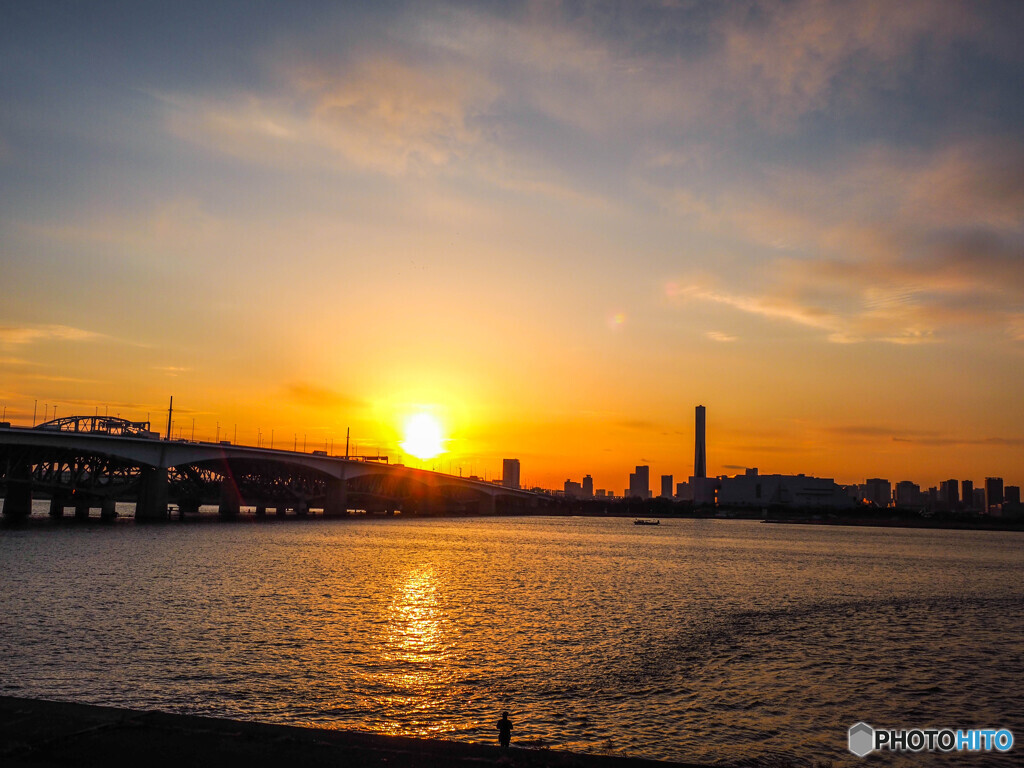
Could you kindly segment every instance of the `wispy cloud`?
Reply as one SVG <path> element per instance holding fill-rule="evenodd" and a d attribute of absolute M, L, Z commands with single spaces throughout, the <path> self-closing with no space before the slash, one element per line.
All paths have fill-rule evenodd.
<path fill-rule="evenodd" d="M 1024 150 L 1009 141 L 991 140 L 954 145 L 908 158 L 877 148 L 853 155 L 844 162 L 816 172 L 777 169 L 757 191 L 726 194 L 717 199 L 698 199 L 684 189 L 673 192 L 673 204 L 706 230 L 741 237 L 767 257 L 758 270 L 762 277 L 760 293 L 744 293 L 722 281 L 692 281 L 678 294 L 729 305 L 745 312 L 821 328 L 834 343 L 872 340 L 903 344 L 931 342 L 964 327 L 1003 329 L 1012 338 L 1019 338 L 1020 297 L 1024 290 Z"/>
<path fill-rule="evenodd" d="M 473 120 L 494 97 L 495 89 L 476 69 L 439 60 L 415 60 L 400 53 L 361 50 L 344 60 L 283 62 L 274 65 L 279 69 L 273 86 L 257 92 L 246 91 L 201 95 L 164 93 L 154 94 L 166 105 L 167 126 L 174 135 L 253 162 L 304 167 L 328 163 L 378 171 L 393 175 L 444 165 L 480 141 L 482 132 Z"/>
<path fill-rule="evenodd" d="M 939 437 L 923 438 L 901 437 L 893 437 L 894 442 L 908 443 L 931 447 L 980 446 L 988 446 L 1014 448 L 1024 448 L 1024 438 L 1013 438 L 997 437 L 975 438 Z"/>
<path fill-rule="evenodd" d="M 175 377 L 179 374 L 188 372 L 193 369 L 189 367 L 179 366 L 154 366 L 153 370 L 164 373 L 169 376 Z"/>
<path fill-rule="evenodd" d="M 103 334 L 69 326 L 61 325 L 25 325 L 21 326 L 0 326 L 0 344 L 11 345 L 25 345 L 47 340 L 70 341 L 92 341 L 104 338 Z"/>
<path fill-rule="evenodd" d="M 820 427 L 820 431 L 828 435 L 875 444 L 883 441 L 932 447 L 977 446 L 991 446 L 1013 448 L 1024 447 L 1024 438 L 990 436 L 992 437 L 972 437 L 952 435 L 936 430 L 909 429 L 904 426 L 889 426 L 874 424 L 849 424 Z"/>
<path fill-rule="evenodd" d="M 57 383 L 86 383 L 95 382 L 95 379 L 91 379 L 58 375 L 35 373 L 24 374 L 22 378 Z"/>
<path fill-rule="evenodd" d="M 870 84 L 891 86 L 914 62 L 909 53 L 919 44 L 933 50 L 953 39 L 974 37 L 979 31 L 978 19 L 968 4 L 908 0 L 895 5 L 885 0 L 840 1 L 800 0 L 788 3 L 756 2 L 731 4 L 716 23 L 722 40 L 721 63 L 728 76 L 725 82 L 742 93 L 744 109 L 761 121 L 779 126 L 792 126 L 799 117 L 812 111 L 853 106 Z"/>

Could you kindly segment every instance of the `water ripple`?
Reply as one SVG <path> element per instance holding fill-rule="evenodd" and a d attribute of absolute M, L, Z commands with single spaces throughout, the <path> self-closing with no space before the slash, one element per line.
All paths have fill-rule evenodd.
<path fill-rule="evenodd" d="M 21 695 L 200 714 L 493 742 L 498 712 L 511 710 L 517 743 L 743 765 L 811 765 L 826 758 L 846 765 L 845 730 L 858 719 L 882 726 L 1007 727 L 1024 738 L 1019 680 L 1024 679 L 1024 536 L 956 531 L 894 531 L 761 525 L 746 522 L 674 521 L 640 531 L 625 520 L 531 518 L 430 521 L 341 521 L 310 525 L 194 525 L 147 528 L 121 523 L 105 527 L 41 526 L 0 532 L 4 580 L 0 598 L 0 690 Z M 971 759 L 974 765 L 1011 765 L 1010 756 L 990 754 Z M 921 765 L 920 755 L 901 763 Z"/>

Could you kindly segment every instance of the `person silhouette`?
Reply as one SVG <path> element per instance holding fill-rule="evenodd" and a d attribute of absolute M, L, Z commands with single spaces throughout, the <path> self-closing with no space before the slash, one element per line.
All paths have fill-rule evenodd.
<path fill-rule="evenodd" d="M 510 742 L 513 725 L 509 719 L 507 711 L 503 711 L 501 719 L 497 723 L 497 727 L 499 734 L 499 743 L 503 748 L 508 749 Z"/>

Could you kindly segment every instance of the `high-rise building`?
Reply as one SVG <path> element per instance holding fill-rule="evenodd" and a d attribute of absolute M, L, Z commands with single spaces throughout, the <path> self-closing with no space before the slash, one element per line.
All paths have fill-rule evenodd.
<path fill-rule="evenodd" d="M 951 509 L 956 509 L 959 505 L 959 482 L 955 479 L 950 479 L 941 483 L 942 491 L 946 505 Z"/>
<path fill-rule="evenodd" d="M 564 484 L 564 495 L 568 498 L 578 498 L 582 496 L 582 487 L 580 483 L 567 479 Z"/>
<path fill-rule="evenodd" d="M 673 475 L 661 475 L 661 492 L 660 496 L 663 498 L 672 498 L 673 494 Z"/>
<path fill-rule="evenodd" d="M 863 499 L 870 502 L 879 508 L 886 508 L 890 505 L 891 499 L 891 485 L 889 480 L 880 478 L 868 478 L 864 484 L 859 487 L 860 494 Z"/>
<path fill-rule="evenodd" d="M 985 481 L 986 501 L 987 508 L 1001 507 L 1004 501 L 1003 484 L 1003 479 L 995 477 L 987 477 Z"/>
<path fill-rule="evenodd" d="M 985 510 L 985 492 L 984 488 L 975 488 L 973 492 L 973 503 L 972 508 L 976 511 Z"/>
<path fill-rule="evenodd" d="M 969 480 L 961 480 L 961 498 L 962 506 L 967 510 L 973 509 L 973 481 Z"/>
<path fill-rule="evenodd" d="M 627 496 L 645 499 L 651 498 L 649 474 L 649 466 L 637 466 L 635 472 L 630 474 L 629 488 L 627 492 Z"/>
<path fill-rule="evenodd" d="M 1004 493 L 1004 505 L 1020 505 L 1020 486 L 1005 486 Z"/>
<path fill-rule="evenodd" d="M 515 489 L 520 489 L 520 463 L 518 459 L 503 459 L 503 465 L 502 486 Z"/>
<path fill-rule="evenodd" d="M 921 505 L 922 501 L 921 489 L 918 485 L 910 481 L 901 481 L 896 484 L 895 491 L 895 502 L 897 507 L 915 507 Z"/>
<path fill-rule="evenodd" d="M 695 412 L 695 448 L 694 477 L 699 478 L 706 478 L 706 420 L 705 407 L 702 405 L 697 405 Z"/>
<path fill-rule="evenodd" d="M 594 483 L 591 475 L 587 475 L 583 478 L 582 485 L 582 493 L 585 498 L 592 498 L 594 495 Z"/>

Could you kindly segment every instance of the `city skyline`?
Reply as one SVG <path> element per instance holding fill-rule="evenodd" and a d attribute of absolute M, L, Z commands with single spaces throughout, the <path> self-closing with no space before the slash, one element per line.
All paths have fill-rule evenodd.
<path fill-rule="evenodd" d="M 310 438 L 310 431 L 276 433 L 272 430 L 258 429 L 253 440 L 239 439 L 237 425 L 216 423 L 216 433 L 211 433 L 202 426 L 197 430 L 194 419 L 183 424 L 180 419 L 170 421 L 171 433 L 160 426 L 160 421 L 147 412 L 145 422 L 163 438 L 204 442 L 218 442 L 223 438 L 231 437 L 230 442 L 240 445 L 307 452 L 322 451 L 333 456 L 344 456 L 348 450 L 352 455 L 389 456 L 372 440 L 347 444 L 344 439 L 336 443 L 332 435 L 314 443 Z M 474 476 L 513 488 L 539 488 L 552 493 L 571 481 L 583 491 L 589 484 L 592 491 L 600 486 L 589 473 L 585 473 L 582 483 L 566 478 L 565 483 L 523 483 L 520 458 L 509 458 L 504 454 L 495 462 L 500 466 L 495 472 L 489 464 L 480 470 L 475 463 L 463 464 L 444 453 L 429 459 L 421 459 L 402 450 L 400 441 L 395 447 L 402 460 L 423 468 L 467 477 Z M 610 479 L 600 491 L 621 498 L 630 496 L 636 482 L 636 489 L 640 489 L 646 477 L 648 499 L 663 495 L 665 480 L 686 475 L 661 475 L 661 493 L 655 493 L 651 486 L 651 464 L 635 465 L 633 473 L 623 469 L 619 474 L 628 473 L 625 489 L 618 490 L 619 477 L 613 471 Z M 985 490 L 987 481 L 995 479 L 1011 488 L 1017 480 L 1016 475 L 1006 478 L 996 475 L 984 474 L 978 489 L 972 489 L 975 478 L 964 475 L 953 479 L 894 478 L 882 473 L 891 485 L 894 499 L 897 484 L 917 482 L 920 491 L 937 490 L 942 493 L 946 483 L 955 482 L 973 490 Z M 706 433 L 706 407 L 697 405 L 693 426 L 695 446 L 693 470 L 698 471 L 707 454 Z M 44 403 L 40 414 L 38 401 L 33 401 L 33 417 L 20 426 L 39 425 L 58 418 L 55 403 L 51 414 L 49 403 Z M 861 485 L 872 482 L 871 476 L 843 478 L 842 474 L 825 472 L 827 476 L 841 486 Z M 759 467 L 730 464 L 722 464 L 726 469 L 740 474 L 761 471 Z M 781 472 L 770 470 L 761 475 L 783 475 L 817 477 L 815 473 L 801 471 Z M 121 413 L 96 405 L 94 413 L 103 416 L 121 417 Z M 706 475 L 701 476 L 712 480 L 730 477 L 729 471 Z M 6 404 L 2 404 L 3 411 L 0 423 L 9 423 Z M 91 414 L 70 414 L 62 411 L 60 419 Z M 675 469 L 678 462 L 668 466 Z M 692 482 L 695 476 L 690 476 L 688 482 Z M 552 476 L 560 475 L 557 469 Z"/>
<path fill-rule="evenodd" d="M 1018 485 L 1024 460 L 1024 403 L 1019 395 L 1024 356 L 1024 139 L 1024 57 L 1017 42 L 1024 11 L 1017 3 L 801 2 L 587 5 L 424 3 L 236 7 L 219 3 L 138 4 L 129 15 L 116 5 L 9 5 L 0 12 L 0 195 L 0 285 L 0 399 L 9 421 L 25 425 L 57 406 L 59 416 L 108 411 L 158 426 L 173 394 L 178 431 L 200 437 L 338 448 L 350 428 L 353 444 L 418 465 L 497 478 L 507 456 L 521 460 L 523 484 L 557 489 L 571 476 L 621 494 L 630 466 L 685 479 L 694 461 L 693 404 L 708 406 L 706 474 L 803 473 L 853 483 L 879 477 L 935 485 L 951 478 L 1002 477 Z M 416 459 L 404 425 L 426 417 L 443 454 Z"/>

